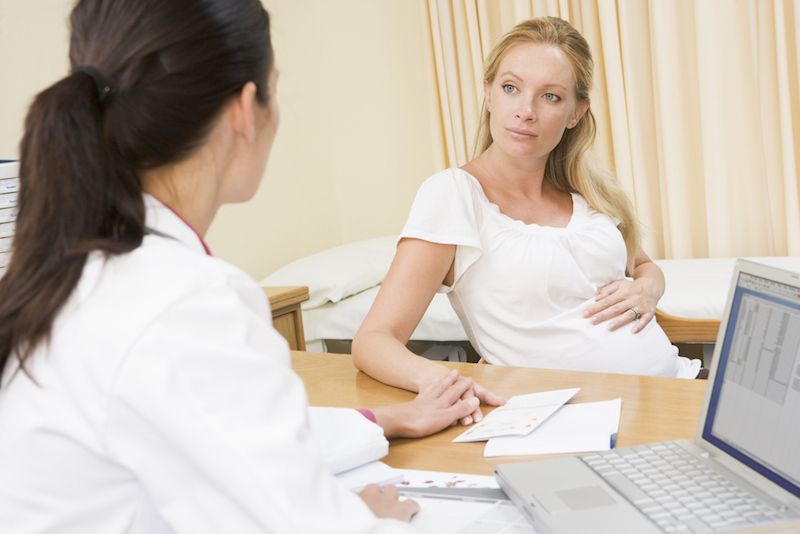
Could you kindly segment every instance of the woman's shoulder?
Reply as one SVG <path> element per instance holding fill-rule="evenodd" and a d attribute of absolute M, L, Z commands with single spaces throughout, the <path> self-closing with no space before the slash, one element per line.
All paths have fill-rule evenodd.
<path fill-rule="evenodd" d="M 140 247 L 129 253 L 111 259 L 105 267 L 104 276 L 119 283 L 134 283 L 138 280 L 142 295 L 154 302 L 161 302 L 163 306 L 168 306 L 177 301 L 196 295 L 207 293 L 218 294 L 226 292 L 239 295 L 249 302 L 252 295 L 263 296 L 256 281 L 237 267 L 218 258 L 201 253 L 172 238 L 155 235 L 147 235 Z"/>
<path fill-rule="evenodd" d="M 418 191 L 418 196 L 424 196 L 438 199 L 443 197 L 448 198 L 457 197 L 472 200 L 480 196 L 480 188 L 476 179 L 463 169 L 456 167 L 451 167 L 440 171 L 432 175 L 423 182 Z"/>
<path fill-rule="evenodd" d="M 414 237 L 437 242 L 477 242 L 476 237 L 483 221 L 483 210 L 480 200 L 480 195 L 476 193 L 472 177 L 459 168 L 449 168 L 438 172 L 426 179 L 418 190 L 402 233 L 406 237 Z"/>

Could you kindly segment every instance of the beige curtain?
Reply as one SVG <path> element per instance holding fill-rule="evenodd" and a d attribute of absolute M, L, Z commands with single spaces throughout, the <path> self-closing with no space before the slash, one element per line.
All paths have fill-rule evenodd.
<path fill-rule="evenodd" d="M 671 258 L 782 255 L 800 255 L 800 80 L 800 0 L 668 0 L 420 0 L 427 17 L 431 62 L 435 74 L 439 115 L 435 119 L 443 165 L 461 165 L 471 158 L 482 94 L 482 61 L 498 38 L 516 23 L 532 16 L 554 15 L 570 21 L 587 38 L 597 66 L 591 106 L 598 120 L 598 136 L 594 151 L 597 158 L 614 172 L 633 200 L 645 233 L 645 250 L 654 257 Z"/>

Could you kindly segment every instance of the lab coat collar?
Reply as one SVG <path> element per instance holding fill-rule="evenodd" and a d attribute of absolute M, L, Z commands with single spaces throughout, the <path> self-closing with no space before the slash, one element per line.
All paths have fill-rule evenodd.
<path fill-rule="evenodd" d="M 153 233 L 167 236 L 175 239 L 194 250 L 208 255 L 212 255 L 210 250 L 204 240 L 180 215 L 151 195 L 144 192 L 143 196 L 145 207 L 145 224 L 147 229 Z"/>

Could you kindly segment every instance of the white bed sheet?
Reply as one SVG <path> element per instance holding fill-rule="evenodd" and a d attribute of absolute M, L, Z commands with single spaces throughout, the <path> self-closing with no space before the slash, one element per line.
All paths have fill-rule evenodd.
<path fill-rule="evenodd" d="M 316 308 L 303 310 L 303 324 L 307 343 L 327 339 L 352 339 L 370 308 L 379 290 L 379 285 L 335 303 L 329 303 Z M 411 340 L 448 341 L 468 339 L 465 332 L 446 295 L 436 293 L 420 324 L 411 336 Z"/>
<path fill-rule="evenodd" d="M 718 258 L 712 259 L 655 260 L 664 272 L 666 280 L 666 291 L 659 304 L 659 309 L 669 314 L 685 318 L 712 319 L 721 318 L 731 281 L 735 258 Z M 377 294 L 379 285 L 333 303 L 328 303 L 318 307 L 303 310 L 305 336 L 309 350 L 324 350 L 320 341 L 325 339 L 350 340 L 361 324 Z M 461 341 L 467 339 L 465 332 L 446 295 L 437 293 L 419 325 L 412 335 L 411 340 L 448 341 Z M 800 256 L 785 257 L 757 257 L 748 259 L 800 273 Z"/>
<path fill-rule="evenodd" d="M 731 283 L 731 279 L 736 258 L 714 258 L 705 259 L 654 260 L 664 272 L 666 283 L 666 290 L 657 307 L 663 312 L 680 317 L 698 319 L 720 319 L 726 302 Z M 781 257 L 753 257 L 749 260 L 800 273 L 800 256 L 783 256 Z"/>

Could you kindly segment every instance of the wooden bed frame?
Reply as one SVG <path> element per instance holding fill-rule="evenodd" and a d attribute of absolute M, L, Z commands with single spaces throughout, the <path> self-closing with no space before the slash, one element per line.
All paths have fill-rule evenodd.
<path fill-rule="evenodd" d="M 660 310 L 656 310 L 656 320 L 672 343 L 715 343 L 720 324 L 720 320 L 710 319 L 693 319 L 680 317 L 668 314 Z"/>

